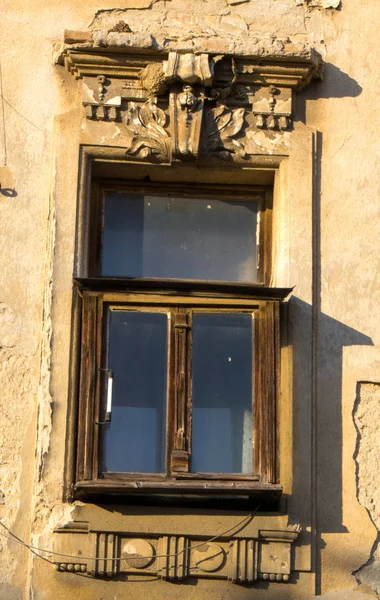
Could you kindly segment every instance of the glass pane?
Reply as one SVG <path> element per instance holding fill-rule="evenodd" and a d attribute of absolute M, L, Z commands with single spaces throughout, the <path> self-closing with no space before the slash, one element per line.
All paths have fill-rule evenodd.
<path fill-rule="evenodd" d="M 108 353 L 108 367 L 113 373 L 112 414 L 111 423 L 100 427 L 101 433 L 99 471 L 159 473 L 165 472 L 166 404 L 167 374 L 167 340 L 168 314 L 138 312 L 119 310 L 109 310 Z"/>
<path fill-rule="evenodd" d="M 252 473 L 253 466 L 252 426 L 252 403 L 253 385 L 252 381 L 253 347 L 253 314 L 229 314 L 194 313 L 193 317 L 192 378 L 193 418 L 192 443 L 192 471 L 207 473 Z"/>
<path fill-rule="evenodd" d="M 108 193 L 105 198 L 102 260 L 101 274 L 105 276 L 149 277 L 251 282 L 257 282 L 257 257 L 256 238 L 258 206 L 256 202 L 192 198 L 149 196 L 126 194 Z"/>

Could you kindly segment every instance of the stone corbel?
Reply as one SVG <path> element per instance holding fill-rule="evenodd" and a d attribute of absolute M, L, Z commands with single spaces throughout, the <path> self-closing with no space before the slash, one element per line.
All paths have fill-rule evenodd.
<path fill-rule="evenodd" d="M 57 560 L 56 567 L 58 571 L 76 572 L 106 578 L 123 575 L 127 578 L 131 575 L 153 575 L 168 581 L 182 581 L 188 577 L 222 579 L 226 579 L 236 584 L 253 584 L 259 580 L 264 580 L 280 583 L 287 583 L 291 578 L 293 559 L 293 544 L 301 531 L 299 527 L 286 530 L 259 530 L 256 538 L 233 538 L 229 539 L 224 536 L 218 541 L 208 541 L 214 535 L 190 537 L 167 534 L 156 535 L 119 531 L 103 531 L 91 530 L 87 522 L 72 522 L 56 529 L 56 540 L 55 551 L 74 557 L 69 560 L 63 556 L 61 561 Z"/>

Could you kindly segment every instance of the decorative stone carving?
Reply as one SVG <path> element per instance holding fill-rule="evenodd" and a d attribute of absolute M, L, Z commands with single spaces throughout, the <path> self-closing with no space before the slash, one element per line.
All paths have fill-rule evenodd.
<path fill-rule="evenodd" d="M 220 570 L 224 564 L 226 558 L 226 554 L 222 547 L 214 542 L 203 544 L 193 549 L 193 559 L 197 568 L 206 573 L 211 573 Z"/>
<path fill-rule="evenodd" d="M 196 158 L 198 155 L 201 131 L 204 101 L 202 93 L 197 93 L 192 86 L 186 84 L 179 93 L 174 92 L 170 94 L 170 103 L 171 121 L 173 124 L 173 156 L 184 159 L 191 158 Z"/>
<path fill-rule="evenodd" d="M 228 578 L 231 582 L 236 583 L 247 584 L 252 583 L 258 579 L 258 542 L 255 540 L 236 540 L 230 543 L 230 551 L 231 559 L 229 562 Z"/>
<path fill-rule="evenodd" d="M 97 77 L 98 87 L 98 92 L 99 102 L 102 102 L 107 92 L 107 86 L 108 86 L 110 82 L 104 75 L 100 75 Z"/>
<path fill-rule="evenodd" d="M 154 550 L 152 544 L 146 540 L 136 538 L 138 539 L 131 539 L 124 543 L 121 548 L 121 556 L 125 558 L 128 565 L 135 568 L 140 569 L 148 567 L 154 559 Z"/>
<path fill-rule="evenodd" d="M 78 78 L 84 78 L 83 102 L 87 119 L 99 121 L 116 121 L 120 123 L 111 140 L 120 135 L 128 156 L 141 160 L 164 162 L 175 160 L 196 160 L 203 163 L 209 160 L 249 161 L 255 145 L 252 141 L 256 131 L 261 130 L 272 140 L 271 129 L 281 133 L 292 129 L 292 95 L 321 74 L 321 58 L 313 49 L 284 42 L 277 51 L 272 43 L 272 54 L 262 52 L 232 55 L 208 54 L 204 52 L 177 51 L 149 48 L 149 53 L 133 39 L 137 34 L 128 33 L 126 24 L 119 23 L 107 34 L 108 46 L 99 50 L 94 39 L 76 44 L 67 44 L 59 59 Z M 100 122 L 98 128 L 100 141 L 111 135 L 109 127 L 103 134 Z M 91 127 L 90 137 L 96 139 L 96 127 Z M 76 38 L 70 34 L 69 41 Z"/>
<path fill-rule="evenodd" d="M 103 121 L 116 121 L 120 119 L 120 109 L 122 101 L 120 97 L 116 97 L 111 99 L 105 103 L 101 102 L 97 103 L 84 101 L 83 104 L 85 108 L 86 116 L 89 119 Z"/>
<path fill-rule="evenodd" d="M 273 85 L 269 86 L 271 87 L 260 90 L 255 96 L 252 106 L 253 115 L 255 115 L 256 127 L 263 129 L 267 128 L 273 130 L 277 129 L 284 130 L 289 129 L 291 122 L 291 115 L 292 105 L 291 90 L 284 88 L 281 89 Z"/>
<path fill-rule="evenodd" d="M 166 83 L 170 84 L 176 81 L 181 81 L 188 84 L 202 84 L 206 86 L 211 86 L 213 79 L 213 65 L 208 54 L 194 54 L 192 53 L 180 54 L 176 52 L 169 52 L 168 60 L 163 62 L 163 70 Z"/>
<path fill-rule="evenodd" d="M 215 154 L 219 155 L 223 160 L 230 159 L 231 154 L 235 153 L 242 158 L 247 158 L 243 143 L 237 137 L 242 131 L 244 123 L 244 108 L 240 108 L 232 110 L 223 104 L 221 104 L 214 109 L 209 110 L 207 114 L 204 132 L 204 145 L 206 153 Z"/>
<path fill-rule="evenodd" d="M 132 155 L 139 154 L 142 158 L 150 157 L 155 157 L 161 161 L 169 161 L 171 152 L 170 141 L 170 137 L 168 131 L 164 128 L 166 124 L 166 115 L 162 109 L 158 108 L 155 100 L 149 100 L 141 107 L 132 102 L 130 104 L 129 109 L 126 115 L 126 121 L 127 129 L 132 136 L 131 144 L 126 148 L 126 153 Z"/>
<path fill-rule="evenodd" d="M 84 573 L 88 570 L 86 564 L 80 563 L 56 563 L 56 568 L 58 571 L 65 572 L 79 572 Z"/>
<path fill-rule="evenodd" d="M 259 530 L 256 538 L 237 538 L 208 541 L 214 536 L 208 535 L 190 537 L 167 534 L 145 534 L 120 531 L 93 531 L 81 521 L 80 527 L 74 522 L 56 530 L 57 536 L 55 551 L 74 556 L 72 562 L 56 562 L 56 570 L 87 574 L 98 577 L 153 575 L 168 581 L 182 581 L 188 577 L 226 579 L 236 584 L 252 584 L 261 579 L 284 584 L 290 579 L 293 561 L 292 556 L 292 546 L 299 533 L 299 529 L 283 530 Z"/>
<path fill-rule="evenodd" d="M 190 549 L 187 538 L 180 536 L 163 536 L 158 539 L 157 548 L 157 575 L 161 578 L 170 581 L 180 581 L 186 578 L 189 574 L 189 551 Z"/>

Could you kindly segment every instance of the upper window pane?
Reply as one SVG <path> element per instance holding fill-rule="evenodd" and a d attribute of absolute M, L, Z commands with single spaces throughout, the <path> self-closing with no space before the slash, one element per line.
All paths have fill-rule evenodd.
<path fill-rule="evenodd" d="M 155 196 L 110 192 L 105 194 L 101 268 L 101 275 L 105 276 L 192 279 L 239 282 L 257 282 L 257 249 L 258 203 L 253 201 Z"/>

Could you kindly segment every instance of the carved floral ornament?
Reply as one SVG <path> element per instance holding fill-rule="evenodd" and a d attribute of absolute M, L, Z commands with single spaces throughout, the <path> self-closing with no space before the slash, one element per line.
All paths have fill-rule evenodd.
<path fill-rule="evenodd" d="M 321 58 L 314 50 L 305 51 L 299 56 L 284 57 L 274 56 L 250 58 L 218 55 L 170 52 L 165 55 L 144 55 L 140 48 L 136 54 L 123 54 L 91 48 L 92 52 L 70 47 L 61 54 L 59 60 L 78 78 L 83 78 L 83 101 L 86 119 L 98 122 L 116 122 L 125 140 L 126 154 L 132 159 L 169 163 L 173 160 L 199 160 L 210 158 L 240 162 L 248 161 L 247 133 L 262 130 L 269 137 L 292 129 L 292 97 L 294 92 L 300 90 L 321 74 Z"/>

